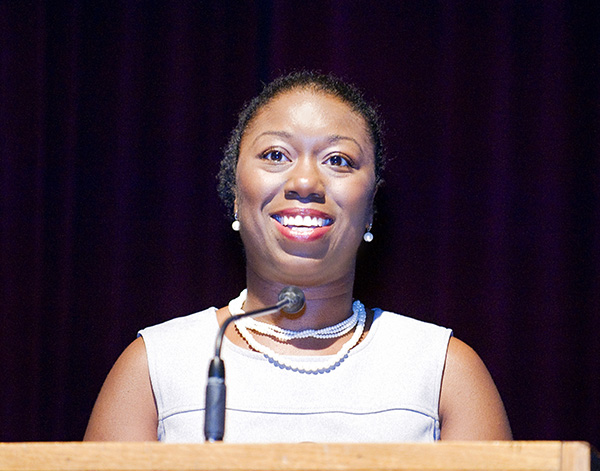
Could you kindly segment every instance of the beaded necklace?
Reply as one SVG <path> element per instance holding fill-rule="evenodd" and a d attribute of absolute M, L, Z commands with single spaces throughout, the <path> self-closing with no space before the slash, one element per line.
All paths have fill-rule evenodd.
<path fill-rule="evenodd" d="M 247 318 L 236 321 L 235 326 L 242 337 L 251 348 L 263 354 L 270 362 L 279 367 L 302 373 L 322 373 L 338 366 L 347 356 L 348 352 L 358 344 L 363 333 L 366 322 L 366 310 L 360 301 L 356 300 L 353 304 L 353 314 L 347 319 L 338 324 L 317 330 L 311 329 L 296 331 L 284 329 Z M 284 342 L 292 339 L 309 338 L 338 338 L 350 331 L 353 327 L 357 327 L 354 333 L 335 355 L 328 356 L 321 362 L 296 360 L 288 356 L 279 355 L 271 349 L 257 341 L 248 331 L 251 330 L 271 336 Z M 244 312 L 242 308 L 247 296 L 247 290 L 243 290 L 239 297 L 230 301 L 229 308 L 231 315 L 236 315 Z"/>
<path fill-rule="evenodd" d="M 345 320 L 335 325 L 326 327 L 316 330 L 312 329 L 308 329 L 297 331 L 293 330 L 283 329 L 275 325 L 258 321 L 253 318 L 244 318 L 238 321 L 238 325 L 243 325 L 246 329 L 270 336 L 284 342 L 292 340 L 307 338 L 326 339 L 338 338 L 344 335 L 353 329 L 358 324 L 358 310 L 353 310 L 352 315 Z M 233 307 L 236 312 L 242 312 L 242 306 L 246 298 L 247 290 L 242 291 L 243 296 L 239 297 L 231 301 L 230 305 L 230 313 L 233 302 Z"/>

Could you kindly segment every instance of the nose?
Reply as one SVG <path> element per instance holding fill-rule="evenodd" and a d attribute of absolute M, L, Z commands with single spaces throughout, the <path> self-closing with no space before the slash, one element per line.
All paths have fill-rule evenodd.
<path fill-rule="evenodd" d="M 302 156 L 296 161 L 294 166 L 289 171 L 288 178 L 284 187 L 285 195 L 285 199 L 295 199 L 305 203 L 314 202 L 321 203 L 325 203 L 325 190 L 318 162 L 309 156 Z"/>

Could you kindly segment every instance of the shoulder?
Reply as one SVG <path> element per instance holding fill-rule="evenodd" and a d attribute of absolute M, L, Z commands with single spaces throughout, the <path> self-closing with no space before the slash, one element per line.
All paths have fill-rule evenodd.
<path fill-rule="evenodd" d="M 447 349 L 449 340 L 452 336 L 452 330 L 435 324 L 392 312 L 379 309 L 373 309 L 374 317 L 365 345 L 375 344 L 389 352 L 388 358 L 393 353 L 404 356 L 411 362 L 417 360 L 422 364 L 428 363 L 440 375 L 440 381 L 446 359 Z"/>
<path fill-rule="evenodd" d="M 157 414 L 149 377 L 145 346 L 142 338 L 138 338 L 125 349 L 112 368 L 103 385 L 93 410 L 85 435 L 85 440 L 156 440 Z"/>
<path fill-rule="evenodd" d="M 161 401 L 165 378 L 189 376 L 190 366 L 199 360 L 198 349 L 208 355 L 214 343 L 214 335 L 210 335 L 211 329 L 218 330 L 214 307 L 197 313 L 176 318 L 141 330 L 137 339 L 126 348 L 115 363 L 105 381 L 92 412 L 85 436 L 85 440 L 156 440 L 158 421 L 157 401 Z"/>
<path fill-rule="evenodd" d="M 443 376 L 440 403 L 440 415 L 442 426 L 441 439 L 503 440 L 512 438 L 510 428 L 501 398 L 488 370 L 482 360 L 473 349 L 463 342 L 453 337 L 449 342 Z"/>
<path fill-rule="evenodd" d="M 219 328 L 215 308 L 208 309 L 192 314 L 175 318 L 140 330 L 137 335 L 144 339 L 146 354 L 150 365 L 151 373 L 156 362 L 167 363 L 178 362 L 177 358 L 185 358 L 190 355 L 194 356 L 214 346 L 215 338 Z"/>

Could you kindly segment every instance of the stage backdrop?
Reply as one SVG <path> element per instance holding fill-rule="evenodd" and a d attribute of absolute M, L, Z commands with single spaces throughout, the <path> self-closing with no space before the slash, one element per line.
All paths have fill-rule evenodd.
<path fill-rule="evenodd" d="M 285 71 L 306 68 L 341 74 L 365 89 L 368 97 L 379 103 L 386 122 L 389 163 L 373 229 L 375 241 L 362 249 L 356 293 L 363 302 L 445 325 L 477 350 L 498 382 L 517 439 L 600 440 L 600 267 L 599 4 L 556 0 L 488 2 L 404 1 L 267 1 L 89 2 L 0 0 L 0 361 L 0 440 L 80 440 L 93 402 L 111 365 L 139 328 L 214 305 L 223 306 L 244 287 L 243 254 L 215 192 L 218 161 L 238 110 L 268 80 Z"/>

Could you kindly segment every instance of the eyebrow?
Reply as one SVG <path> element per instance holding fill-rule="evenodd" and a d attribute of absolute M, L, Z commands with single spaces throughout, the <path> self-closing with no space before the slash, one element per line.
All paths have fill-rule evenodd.
<path fill-rule="evenodd" d="M 331 144 L 333 144 L 339 141 L 343 141 L 345 140 L 350 141 L 356 144 L 362 153 L 363 151 L 362 147 L 359 142 L 355 139 L 351 137 L 339 135 L 331 135 L 327 137 L 327 141 Z M 255 143 L 261 136 L 270 135 L 288 139 L 292 137 L 292 134 L 285 131 L 265 131 L 257 136 L 254 140 Z"/>

